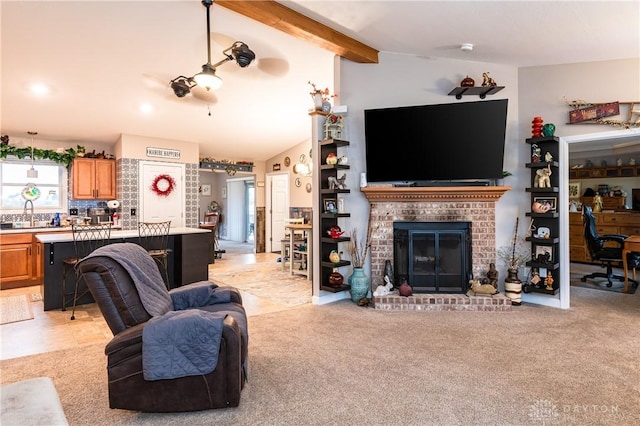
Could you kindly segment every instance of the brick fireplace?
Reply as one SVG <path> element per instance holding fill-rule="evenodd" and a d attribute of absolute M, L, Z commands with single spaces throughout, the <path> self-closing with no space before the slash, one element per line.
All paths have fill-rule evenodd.
<path fill-rule="evenodd" d="M 486 270 L 490 262 L 495 261 L 495 202 L 511 187 L 505 186 L 424 187 L 407 187 L 374 186 L 361 188 L 370 203 L 371 237 L 371 281 L 372 291 L 383 284 L 385 260 L 393 260 L 393 223 L 399 221 L 434 222 L 471 222 L 471 261 L 473 270 Z M 475 303 L 466 296 L 458 294 L 444 302 L 442 294 L 435 296 L 425 294 L 408 298 L 397 296 L 398 309 L 423 309 L 415 306 L 417 298 L 427 303 L 431 300 L 435 303 L 460 306 L 469 311 L 475 305 L 486 311 L 487 306 L 498 305 L 502 306 L 502 302 L 487 302 L 487 298 L 481 298 Z M 385 309 L 393 309 L 394 301 L 388 302 L 389 297 L 384 297 L 387 301 Z M 384 303 L 379 298 L 373 298 L 377 308 Z M 510 305 L 507 299 L 504 303 Z"/>

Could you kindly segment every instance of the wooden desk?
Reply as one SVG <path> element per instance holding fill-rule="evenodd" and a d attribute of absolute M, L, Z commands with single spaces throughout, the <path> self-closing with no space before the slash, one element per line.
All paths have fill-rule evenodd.
<path fill-rule="evenodd" d="M 308 224 L 286 224 L 284 228 L 289 230 L 289 261 L 290 273 L 300 273 L 307 276 L 307 280 L 312 278 L 311 267 L 312 262 L 311 253 L 312 242 L 311 237 L 312 225 Z M 303 231 L 304 235 L 304 239 L 306 246 L 306 251 L 299 251 L 295 250 L 294 241 L 300 243 L 301 241 L 295 239 L 295 231 Z M 302 270 L 294 270 L 294 264 L 301 262 L 306 264 L 306 269 Z M 296 253 L 301 255 L 300 262 L 296 262 L 294 258 Z M 282 253 L 282 260 L 284 263 L 284 253 Z"/>
<path fill-rule="evenodd" d="M 629 286 L 628 277 L 628 270 L 627 259 L 628 253 L 633 252 L 640 252 L 640 235 L 632 235 L 624 240 L 624 245 L 622 253 L 624 274 L 625 279 L 624 284 L 623 293 L 628 293 L 628 284 Z"/>

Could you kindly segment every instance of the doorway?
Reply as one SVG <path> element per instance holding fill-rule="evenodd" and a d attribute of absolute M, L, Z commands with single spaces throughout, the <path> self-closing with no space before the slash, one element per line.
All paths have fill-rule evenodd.
<path fill-rule="evenodd" d="M 265 215 L 266 241 L 266 252 L 277 252 L 281 250 L 281 241 L 285 236 L 285 219 L 289 217 L 290 196 L 289 191 L 289 172 L 283 173 L 270 173 L 266 175 L 266 211 Z"/>
<path fill-rule="evenodd" d="M 569 182 L 569 162 L 572 151 L 575 152 L 578 146 L 584 146 L 583 151 L 601 151 L 608 148 L 614 154 L 614 150 L 627 149 L 632 148 L 635 151 L 640 143 L 640 129 L 626 129 L 562 137 L 561 136 L 560 155 L 563 160 L 560 165 L 560 201 L 564 206 L 569 206 L 569 196 L 568 192 Z M 562 249 L 561 260 L 561 267 L 563 274 L 562 280 L 568 283 L 571 270 L 571 264 L 568 244 Z M 566 214 L 561 215 L 560 220 L 560 236 L 563 241 L 569 241 L 569 228 L 567 207 L 565 210 Z M 569 300 L 567 297 L 566 304 L 565 308 L 569 308 Z"/>
<path fill-rule="evenodd" d="M 147 161 L 139 161 L 139 188 L 146 189 L 140 191 L 140 200 L 138 216 L 139 221 L 157 222 L 170 220 L 172 228 L 184 227 L 185 209 L 185 165 L 178 163 Z M 146 188 L 156 188 L 148 191 Z"/>
<path fill-rule="evenodd" d="M 255 243 L 255 180 L 253 176 L 251 177 L 228 179 L 226 182 L 226 191 L 227 196 L 226 219 L 226 239 L 230 241 L 247 243 L 248 242 Z"/>

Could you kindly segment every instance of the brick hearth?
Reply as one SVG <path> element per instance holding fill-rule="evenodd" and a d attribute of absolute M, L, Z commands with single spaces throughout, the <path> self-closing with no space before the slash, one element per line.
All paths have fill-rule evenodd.
<path fill-rule="evenodd" d="M 417 294 L 409 297 L 405 297 L 396 294 L 385 296 L 374 296 L 373 301 L 375 309 L 384 310 L 396 310 L 437 311 L 512 311 L 512 306 L 511 301 L 505 296 L 501 294 L 490 296 L 467 296 L 463 294 Z"/>
<path fill-rule="evenodd" d="M 462 221 L 471 222 L 472 254 L 472 267 L 487 270 L 489 262 L 495 262 L 495 202 L 511 187 L 505 186 L 426 187 L 408 187 L 374 186 L 360 189 L 370 202 L 371 239 L 371 280 L 372 292 L 383 283 L 385 260 L 393 260 L 393 221 L 448 222 Z M 434 304 L 459 307 L 463 310 L 506 310 L 504 309 L 485 309 L 490 307 L 511 306 L 508 299 L 502 296 L 472 298 L 464 295 L 433 295 L 422 294 L 409 298 L 384 296 L 385 301 L 374 298 L 374 303 L 382 309 L 415 309 L 408 306 L 422 307 L 416 309 L 427 310 L 446 310 L 433 308 Z M 431 299 L 442 299 L 442 303 L 431 303 Z"/>

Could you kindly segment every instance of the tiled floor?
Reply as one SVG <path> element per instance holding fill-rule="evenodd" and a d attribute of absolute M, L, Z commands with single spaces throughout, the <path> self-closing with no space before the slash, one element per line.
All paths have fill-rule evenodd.
<path fill-rule="evenodd" d="M 71 310 L 65 312 L 58 310 L 44 311 L 42 301 L 36 301 L 31 303 L 35 319 L 0 325 L 0 334 L 1 340 L 0 359 L 8 359 L 23 356 L 77 347 L 102 342 L 106 344 L 113 336 L 96 304 L 84 305 L 76 308 L 76 320 L 70 321 Z M 216 259 L 215 263 L 210 265 L 210 276 L 216 271 L 226 271 L 248 264 L 272 263 L 280 255 L 272 253 L 263 253 L 255 254 L 233 247 L 223 254 L 221 259 Z M 243 303 L 249 316 L 285 310 L 287 306 L 283 305 L 245 293 L 243 293 Z M 26 287 L 17 289 L 3 290 L 1 296 L 9 296 L 19 294 L 31 295 L 39 292 L 39 287 Z"/>

